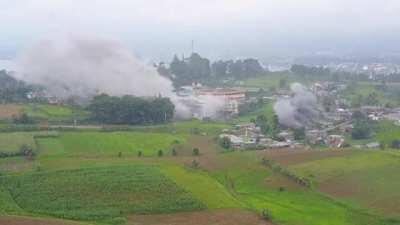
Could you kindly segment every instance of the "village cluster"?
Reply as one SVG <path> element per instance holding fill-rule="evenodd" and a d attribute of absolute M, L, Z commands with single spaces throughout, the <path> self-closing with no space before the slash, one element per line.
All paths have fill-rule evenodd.
<path fill-rule="evenodd" d="M 293 129 L 283 127 L 279 133 L 274 137 L 269 137 L 262 132 L 260 128 L 255 123 L 239 124 L 234 125 L 231 129 L 224 130 L 219 136 L 220 139 L 225 138 L 230 139 L 232 149 L 257 149 L 280 148 L 304 148 L 305 145 L 313 145 L 326 146 L 332 148 L 342 148 L 348 146 L 346 140 L 350 135 L 354 126 L 353 114 L 358 111 L 371 121 L 388 120 L 400 126 L 400 108 L 392 108 L 377 106 L 370 106 L 350 107 L 346 100 L 340 96 L 340 92 L 346 89 L 346 85 L 340 83 L 328 82 L 316 82 L 308 88 L 319 100 L 327 96 L 333 97 L 334 103 L 331 110 L 328 112 L 321 110 L 318 117 L 311 126 L 304 126 L 304 140 L 296 140 Z M 263 99 L 272 100 L 280 98 L 290 98 L 290 91 L 278 91 L 272 96 L 264 96 Z M 352 146 L 357 148 L 376 149 L 380 148 L 380 143 L 376 142 L 372 142 L 361 145 Z M 242 101 L 252 101 L 248 99 Z"/>

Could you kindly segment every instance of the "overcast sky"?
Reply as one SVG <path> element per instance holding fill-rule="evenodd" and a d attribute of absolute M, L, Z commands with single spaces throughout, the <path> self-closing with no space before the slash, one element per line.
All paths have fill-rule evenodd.
<path fill-rule="evenodd" d="M 375 51 L 379 52 L 400 50 L 400 0 L 394 0 L 195 0 L 45 0 L 0 0 L 0 55 L 14 55 L 37 40 L 59 33 L 87 34 L 123 40 L 136 54 L 149 58 L 164 59 L 171 58 L 173 53 L 189 53 L 191 40 L 195 39 L 195 50 L 210 57 L 241 57 L 248 56 L 263 57 L 273 55 L 292 55 L 302 53 L 320 51 L 324 52 L 335 51 L 349 52 L 354 51 Z"/>

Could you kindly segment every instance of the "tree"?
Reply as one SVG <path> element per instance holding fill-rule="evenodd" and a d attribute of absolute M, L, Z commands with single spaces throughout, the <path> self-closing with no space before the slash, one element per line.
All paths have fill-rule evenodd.
<path fill-rule="evenodd" d="M 243 71 L 246 76 L 253 76 L 262 74 L 264 72 L 264 68 L 263 68 L 258 60 L 250 58 L 243 60 Z"/>
<path fill-rule="evenodd" d="M 137 155 L 138 157 L 142 157 L 142 151 L 138 151 Z"/>
<path fill-rule="evenodd" d="M 32 159 L 34 155 L 33 149 L 29 146 L 25 144 L 21 146 L 19 150 L 20 154 L 20 155 L 24 156 L 29 159 Z"/>
<path fill-rule="evenodd" d="M 279 123 L 279 118 L 275 113 L 272 118 L 272 120 L 270 124 L 270 132 L 273 137 L 274 137 L 280 132 Z"/>
<path fill-rule="evenodd" d="M 196 160 L 192 160 L 191 167 L 194 169 L 198 169 L 199 168 L 199 164 Z"/>
<path fill-rule="evenodd" d="M 264 115 L 258 115 L 255 122 L 256 122 L 256 125 L 260 128 L 262 133 L 265 134 L 267 134 L 269 131 L 268 121 L 266 116 Z"/>
<path fill-rule="evenodd" d="M 372 128 L 368 120 L 357 120 L 354 124 L 354 126 L 351 134 L 353 139 L 358 139 L 356 140 L 362 139 L 366 139 L 370 137 L 372 130 Z"/>
<path fill-rule="evenodd" d="M 284 89 L 288 88 L 288 82 L 287 78 L 282 78 L 280 79 L 279 80 L 279 88 Z"/>
<path fill-rule="evenodd" d="M 200 153 L 200 152 L 199 148 L 193 148 L 193 154 L 194 156 L 198 156 Z"/>
<path fill-rule="evenodd" d="M 129 124 L 133 125 L 148 124 L 154 124 L 165 123 L 171 121 L 174 115 L 175 107 L 169 98 L 158 97 L 153 99 L 146 99 L 133 96 L 127 95 L 121 97 L 109 96 L 105 94 L 100 94 L 102 95 L 95 96 L 90 103 L 88 109 L 91 113 L 91 120 L 105 124 Z"/>
<path fill-rule="evenodd" d="M 228 63 L 224 61 L 220 60 L 211 64 L 211 71 L 214 76 L 219 77 L 223 77 L 227 76 L 228 68 Z"/>
<path fill-rule="evenodd" d="M 24 112 L 20 116 L 16 117 L 13 118 L 13 122 L 17 124 L 32 124 L 36 122 Z"/>
<path fill-rule="evenodd" d="M 230 149 L 231 147 L 231 141 L 229 137 L 224 137 L 220 139 L 219 142 L 220 146 L 225 149 Z"/>
<path fill-rule="evenodd" d="M 262 218 L 267 221 L 270 221 L 272 219 L 271 212 L 270 214 L 269 210 L 265 209 L 262 211 Z"/>
<path fill-rule="evenodd" d="M 331 96 L 327 96 L 323 97 L 322 101 L 322 105 L 324 108 L 326 112 L 331 112 L 335 105 L 335 99 Z"/>
<path fill-rule="evenodd" d="M 391 147 L 395 149 L 400 149 L 400 139 L 395 139 L 397 140 L 393 140 L 391 144 Z"/>
<path fill-rule="evenodd" d="M 163 156 L 163 151 L 162 150 L 158 150 L 158 156 L 161 157 Z"/>
<path fill-rule="evenodd" d="M 171 152 L 172 156 L 177 156 L 177 152 L 175 148 L 173 148 Z"/>
<path fill-rule="evenodd" d="M 305 129 L 303 126 L 302 128 L 294 129 L 294 139 L 297 140 L 304 140 L 305 136 Z"/>

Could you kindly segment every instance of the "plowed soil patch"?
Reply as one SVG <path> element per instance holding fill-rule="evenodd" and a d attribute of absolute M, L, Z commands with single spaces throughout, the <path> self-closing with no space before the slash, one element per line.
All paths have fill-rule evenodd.
<path fill-rule="evenodd" d="M 46 219 L 27 218 L 21 217 L 16 217 L 0 216 L 0 225 L 79 225 L 79 223 L 78 223 L 67 221 L 60 220 Z"/>
<path fill-rule="evenodd" d="M 19 116 L 23 109 L 23 107 L 19 105 L 5 104 L 7 105 L 0 104 L 0 119 L 12 119 L 14 115 L 15 116 Z"/>
<path fill-rule="evenodd" d="M 272 159 L 283 165 L 288 166 L 321 159 L 332 157 L 339 157 L 351 154 L 351 151 L 345 150 L 293 150 L 280 149 L 276 150 L 272 150 L 260 151 L 260 157 L 264 156 L 270 159 Z"/>
<path fill-rule="evenodd" d="M 265 221 L 258 215 L 252 212 L 247 211 L 243 210 L 218 210 L 216 211 L 207 211 L 197 212 L 183 213 L 160 215 L 140 215 L 130 216 L 129 219 L 128 225 L 194 225 L 273 225 Z"/>

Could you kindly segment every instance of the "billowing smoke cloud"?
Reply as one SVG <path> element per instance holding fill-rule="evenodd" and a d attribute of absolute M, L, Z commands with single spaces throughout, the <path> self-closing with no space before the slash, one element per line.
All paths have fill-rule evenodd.
<path fill-rule="evenodd" d="M 92 95 L 98 92 L 104 92 L 113 95 L 134 94 L 140 96 L 154 96 L 160 94 L 168 96 L 172 95 L 172 86 L 171 81 L 158 75 L 156 71 L 139 60 L 126 48 L 120 43 L 116 41 L 92 38 L 83 38 L 72 37 L 63 39 L 47 40 L 41 41 L 25 52 L 18 60 L 18 70 L 19 78 L 31 83 L 44 85 L 53 94 L 57 96 L 64 97 L 73 95 L 82 96 Z"/>
<path fill-rule="evenodd" d="M 275 103 L 274 108 L 275 111 L 278 116 L 280 123 L 286 126 L 293 128 L 307 127 L 312 125 L 319 115 L 319 111 L 317 105 L 317 100 L 316 96 L 300 83 L 293 83 L 291 86 L 292 96 L 288 98 L 281 98 Z"/>
<path fill-rule="evenodd" d="M 159 75 L 153 67 L 147 65 L 134 56 L 124 45 L 117 41 L 101 39 L 92 37 L 66 37 L 61 38 L 51 39 L 41 41 L 26 51 L 18 58 L 17 77 L 27 82 L 42 85 L 54 96 L 65 98 L 72 96 L 79 96 L 85 98 L 89 98 L 98 93 L 106 93 L 112 95 L 156 96 L 161 94 L 163 96 L 170 97 L 175 104 L 178 116 L 187 118 L 191 116 L 191 111 L 176 95 L 173 91 L 172 82 L 168 79 Z M 216 107 L 205 104 L 203 110 L 216 112 L 220 106 Z"/>

